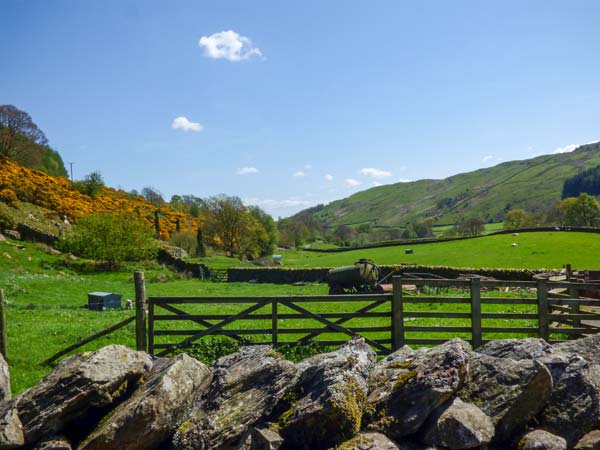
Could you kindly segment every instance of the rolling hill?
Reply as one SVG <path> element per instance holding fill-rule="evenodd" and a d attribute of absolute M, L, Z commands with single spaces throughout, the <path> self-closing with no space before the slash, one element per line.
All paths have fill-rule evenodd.
<path fill-rule="evenodd" d="M 438 224 L 452 224 L 462 217 L 477 216 L 489 222 L 501 221 L 508 210 L 518 208 L 534 211 L 546 209 L 553 201 L 560 200 L 564 181 L 582 171 L 600 164 L 600 142 L 582 146 L 570 153 L 547 155 L 525 160 L 505 162 L 495 166 L 453 176 L 440 180 L 427 179 L 375 187 L 323 206 L 315 207 L 301 212 L 296 215 L 309 214 L 326 226 L 353 225 L 368 223 L 375 226 L 392 227 L 402 226 L 411 220 L 435 217 Z"/>

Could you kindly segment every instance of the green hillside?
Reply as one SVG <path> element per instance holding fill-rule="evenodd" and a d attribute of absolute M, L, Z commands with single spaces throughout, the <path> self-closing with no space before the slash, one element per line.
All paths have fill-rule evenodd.
<path fill-rule="evenodd" d="M 584 170 L 600 164 L 600 142 L 579 147 L 571 153 L 541 156 L 531 159 L 506 162 L 493 167 L 456 175 L 442 180 L 425 180 L 381 186 L 359 192 L 347 198 L 333 202 L 321 208 L 312 208 L 312 213 L 317 220 L 328 226 L 353 225 L 368 223 L 378 226 L 401 226 L 414 219 L 435 217 L 440 224 L 454 223 L 463 216 L 477 216 L 488 222 L 500 222 L 508 209 L 519 208 L 533 211 L 546 209 L 553 201 L 560 200 L 564 181 Z"/>

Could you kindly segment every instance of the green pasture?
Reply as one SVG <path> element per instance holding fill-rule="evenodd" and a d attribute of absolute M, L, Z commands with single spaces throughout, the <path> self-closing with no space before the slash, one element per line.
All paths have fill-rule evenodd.
<path fill-rule="evenodd" d="M 470 268 L 492 268 L 559 269 L 566 263 L 571 263 L 574 268 L 588 269 L 600 267 L 600 235 L 592 233 L 570 232 L 538 232 L 520 233 L 517 237 L 510 234 L 478 237 L 471 239 L 425 244 L 396 246 L 331 253 L 322 253 L 302 251 L 288 251 L 283 253 L 283 267 L 333 267 L 351 264 L 362 258 L 372 259 L 378 264 L 403 264 L 436 265 Z M 407 248 L 413 249 L 413 254 L 404 253 Z"/>
<path fill-rule="evenodd" d="M 0 286 L 6 293 L 8 352 L 13 392 L 18 393 L 33 385 L 52 368 L 39 364 L 61 349 L 133 315 L 133 311 L 123 310 L 98 312 L 85 309 L 88 293 L 94 291 L 114 292 L 123 295 L 123 301 L 134 298 L 133 271 L 139 268 L 145 271 L 147 296 L 215 296 L 236 297 L 315 295 L 326 295 L 327 285 L 280 285 L 241 283 L 223 283 L 186 279 L 154 263 L 130 265 L 118 272 L 104 273 L 88 273 L 90 262 L 71 259 L 65 255 L 50 255 L 44 246 L 12 241 L 0 242 Z M 538 233 L 518 236 L 498 236 L 450 243 L 415 246 L 415 255 L 404 255 L 402 249 L 383 249 L 325 255 L 309 252 L 287 252 L 283 259 L 287 266 L 294 257 L 298 266 L 329 266 L 351 263 L 360 257 L 369 257 L 382 264 L 405 262 L 407 257 L 423 258 L 429 252 L 428 258 L 413 262 L 436 264 L 452 264 L 453 252 L 461 253 L 460 246 L 481 243 L 479 259 L 485 261 L 483 248 L 501 247 L 518 238 L 520 245 L 516 250 L 528 252 L 530 268 L 543 266 L 531 262 L 533 254 L 544 239 L 563 251 L 555 257 L 556 267 L 569 260 L 576 267 L 594 267 L 592 255 L 598 254 L 600 238 L 595 235 L 580 233 Z M 90 351 L 111 343 L 119 343 L 133 347 L 135 342 L 134 324 L 130 324 L 117 332 L 86 345 L 77 351 Z M 302 304 L 312 312 L 352 312 L 367 304 L 360 302 Z M 189 312 L 219 314 L 239 311 L 246 305 L 240 304 L 190 305 L 185 307 Z M 421 303 L 407 306 L 405 310 L 424 311 L 468 312 L 469 305 L 453 304 Z M 469 319 L 407 319 L 406 326 L 469 326 Z M 389 327 L 389 318 L 356 318 L 344 324 L 351 327 Z M 279 329 L 306 327 L 321 328 L 321 324 L 305 319 L 279 319 Z M 483 305 L 484 312 L 531 312 L 531 307 L 524 305 Z M 484 326 L 536 326 L 536 320 L 484 320 Z M 270 320 L 249 320 L 229 325 L 228 329 L 270 328 Z M 469 333 L 447 333 L 440 335 L 413 332 L 406 336 L 410 338 L 469 338 Z M 157 329 L 189 329 L 194 326 L 191 322 L 157 322 Z M 366 335 L 374 339 L 390 339 L 388 330 Z M 270 335 L 265 333 L 249 337 L 255 342 L 270 341 Z M 298 338 L 300 334 L 281 334 L 280 341 Z M 386 312 L 391 306 L 387 303 L 372 311 Z M 450 291 L 442 295 L 465 296 L 463 291 Z M 322 334 L 316 340 L 332 340 L 332 334 Z M 485 335 L 486 339 L 524 335 Z M 443 252 L 432 247 L 453 244 Z M 387 259 L 371 253 L 382 252 L 389 254 Z M 532 296 L 527 292 L 515 292 L 515 296 Z M 520 267 L 516 265 L 499 263 L 495 266 Z M 496 256 L 501 261 L 512 261 L 507 257 Z M 280 313 L 291 312 L 284 307 L 280 307 Z M 471 258 L 465 265 L 476 265 Z M 551 252 L 544 255 L 551 262 Z M 270 307 L 265 307 L 261 312 L 268 313 Z M 166 336 L 156 342 L 166 342 Z M 486 296 L 499 294 L 491 291 Z M 434 257 L 435 250 L 440 259 Z"/>

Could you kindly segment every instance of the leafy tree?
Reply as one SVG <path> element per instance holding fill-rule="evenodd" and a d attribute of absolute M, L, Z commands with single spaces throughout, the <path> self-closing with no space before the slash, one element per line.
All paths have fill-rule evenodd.
<path fill-rule="evenodd" d="M 250 206 L 248 209 L 249 214 L 255 218 L 261 225 L 266 233 L 266 239 L 258 242 L 260 250 L 260 256 L 266 256 L 272 254 L 276 247 L 279 238 L 277 225 L 271 216 L 257 206 Z"/>
<path fill-rule="evenodd" d="M 202 230 L 199 226 L 196 236 L 197 246 L 196 256 L 201 257 L 205 257 L 206 255 L 206 248 L 204 242 Z"/>
<path fill-rule="evenodd" d="M 134 215 L 122 214 L 89 214 L 80 219 L 74 227 L 73 231 L 62 238 L 59 245 L 62 250 L 71 252 L 80 256 L 101 261 L 109 268 L 117 268 L 125 261 L 136 261 L 156 256 L 157 243 L 152 237 L 152 233 L 141 219 Z"/>
<path fill-rule="evenodd" d="M 96 171 L 85 176 L 83 181 L 77 181 L 73 183 L 73 187 L 80 192 L 92 198 L 96 198 L 104 188 L 105 184 L 100 172 Z"/>
<path fill-rule="evenodd" d="M 349 246 L 351 242 L 356 236 L 356 231 L 351 227 L 347 225 L 341 225 L 336 228 L 333 234 L 333 239 L 334 237 L 335 242 L 341 245 Z"/>
<path fill-rule="evenodd" d="M 600 165 L 584 171 L 566 180 L 563 185 L 562 196 L 563 199 L 570 197 L 576 197 L 583 192 L 592 195 L 600 195 Z"/>
<path fill-rule="evenodd" d="M 457 233 L 464 236 L 476 236 L 482 233 L 485 229 L 484 222 L 480 219 L 476 217 L 471 217 L 471 218 L 460 220 L 456 225 Z"/>
<path fill-rule="evenodd" d="M 23 143 L 23 138 L 35 144 L 44 146 L 47 145 L 47 139 L 45 135 L 37 126 L 26 112 L 19 109 L 12 105 L 0 105 L 0 156 L 14 158 L 19 148 Z"/>
<path fill-rule="evenodd" d="M 161 193 L 156 189 L 152 187 L 144 187 L 141 192 L 141 195 L 148 201 L 157 207 L 163 206 L 166 203 Z"/>
<path fill-rule="evenodd" d="M 559 205 L 560 210 L 563 212 L 565 224 L 573 226 L 580 226 L 595 227 L 600 226 L 600 204 L 594 197 L 585 193 L 581 193 L 577 198 L 568 198 L 561 201 Z"/>
<path fill-rule="evenodd" d="M 310 232 L 306 225 L 297 221 L 289 219 L 283 219 L 278 222 L 279 244 L 284 247 L 299 247 L 304 244 L 310 235 Z"/>

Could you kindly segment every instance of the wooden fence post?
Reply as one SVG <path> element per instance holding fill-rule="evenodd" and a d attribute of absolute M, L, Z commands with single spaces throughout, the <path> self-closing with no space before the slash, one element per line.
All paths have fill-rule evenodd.
<path fill-rule="evenodd" d="M 147 351 L 146 342 L 147 342 L 146 335 L 146 317 L 147 313 L 146 308 L 146 298 L 144 272 L 142 271 L 136 271 L 134 274 L 136 310 L 136 350 L 141 351 Z"/>
<path fill-rule="evenodd" d="M 272 345 L 274 349 L 277 346 L 278 342 L 278 301 L 277 299 L 272 301 Z"/>
<path fill-rule="evenodd" d="M 481 281 L 479 277 L 470 278 L 470 288 L 471 310 L 471 320 L 472 342 L 473 349 L 477 349 L 483 344 L 482 335 L 481 303 Z"/>
<path fill-rule="evenodd" d="M 549 312 L 548 303 L 548 286 L 547 281 L 543 280 L 538 280 L 537 283 L 538 316 L 539 337 L 543 339 L 548 340 L 549 336 L 549 320 L 548 316 Z"/>
<path fill-rule="evenodd" d="M 405 338 L 404 333 L 403 312 L 402 289 L 402 276 L 394 276 L 392 279 L 393 289 L 391 318 L 392 340 L 392 351 L 395 351 L 401 348 L 404 344 Z"/>
<path fill-rule="evenodd" d="M 4 293 L 3 289 L 0 289 L 0 352 L 6 361 L 7 359 L 7 335 L 5 315 L 5 304 Z"/>

